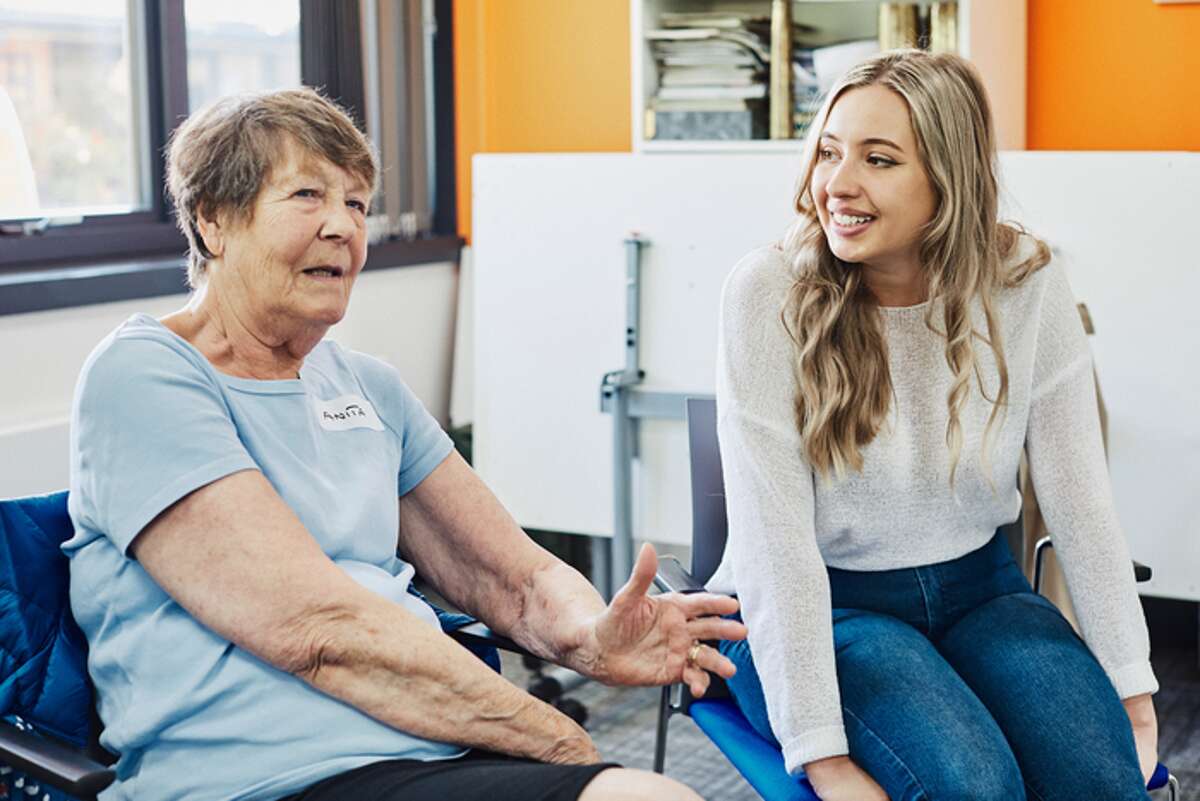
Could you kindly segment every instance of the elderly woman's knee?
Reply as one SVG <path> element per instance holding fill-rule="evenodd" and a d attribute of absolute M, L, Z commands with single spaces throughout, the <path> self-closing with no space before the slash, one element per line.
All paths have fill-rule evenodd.
<path fill-rule="evenodd" d="M 615 768 L 601 772 L 587 786 L 579 797 L 579 801 L 703 801 L 702 797 L 685 785 L 659 774 L 642 770 Z"/>

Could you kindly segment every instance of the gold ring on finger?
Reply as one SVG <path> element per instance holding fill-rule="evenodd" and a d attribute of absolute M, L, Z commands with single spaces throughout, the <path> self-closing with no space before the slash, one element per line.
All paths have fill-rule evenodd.
<path fill-rule="evenodd" d="M 687 664 L 690 666 L 695 667 L 697 663 L 697 659 L 703 646 L 700 642 L 694 642 L 689 651 L 687 657 Z"/>

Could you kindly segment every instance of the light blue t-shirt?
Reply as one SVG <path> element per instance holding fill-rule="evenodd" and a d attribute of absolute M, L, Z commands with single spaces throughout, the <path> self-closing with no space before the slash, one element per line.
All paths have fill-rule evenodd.
<path fill-rule="evenodd" d="M 359 582 L 405 606 L 435 627 L 434 610 L 407 592 L 414 568 L 397 557 L 398 497 L 416 487 L 449 453 L 453 445 L 391 366 L 324 340 L 306 357 L 298 379 L 265 381 L 237 378 L 217 372 L 195 348 L 147 315 L 135 315 L 99 344 L 82 368 L 72 411 L 70 509 L 76 535 L 63 546 L 70 558 L 71 608 L 90 645 L 89 672 L 97 687 L 105 747 L 119 754 L 116 783 L 101 796 L 102 800 L 277 799 L 329 776 L 379 760 L 395 758 L 446 759 L 463 753 L 460 747 L 420 739 L 387 726 L 258 659 L 205 628 L 158 587 L 127 549 L 137 534 L 163 510 L 187 494 L 226 475 L 249 469 L 261 471 L 329 557 Z"/>

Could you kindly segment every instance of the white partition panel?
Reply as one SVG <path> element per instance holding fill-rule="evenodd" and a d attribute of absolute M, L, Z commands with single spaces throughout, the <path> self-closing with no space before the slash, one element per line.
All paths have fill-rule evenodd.
<path fill-rule="evenodd" d="M 797 162 L 794 154 L 572 154 L 476 156 L 474 170 L 474 240 L 476 281 L 475 459 L 480 472 L 524 526 L 595 535 L 611 535 L 611 420 L 598 409 L 600 376 L 623 365 L 625 237 L 635 230 L 650 241 L 643 260 L 642 357 L 646 390 L 712 393 L 719 289 L 727 272 L 746 251 L 779 238 L 789 221 Z M 1112 470 L 1118 508 L 1137 556 L 1156 568 L 1151 594 L 1200 599 L 1200 356 L 1193 305 L 1200 294 L 1200 268 L 1191 233 L 1200 212 L 1200 154 L 1006 153 L 1001 160 L 1012 215 L 1052 243 L 1066 264 L 1078 297 L 1090 305 L 1098 332 L 1092 341 L 1111 414 Z M 684 427 L 674 421 L 643 421 L 634 480 L 636 537 L 684 544 L 691 540 Z"/>

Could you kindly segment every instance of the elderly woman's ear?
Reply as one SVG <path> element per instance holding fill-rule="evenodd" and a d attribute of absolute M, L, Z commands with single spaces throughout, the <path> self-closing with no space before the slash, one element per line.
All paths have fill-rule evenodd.
<path fill-rule="evenodd" d="M 206 256 L 213 258 L 219 258 L 223 253 L 225 241 L 224 231 L 220 219 L 210 219 L 203 213 L 198 211 L 196 215 L 196 229 Z"/>

